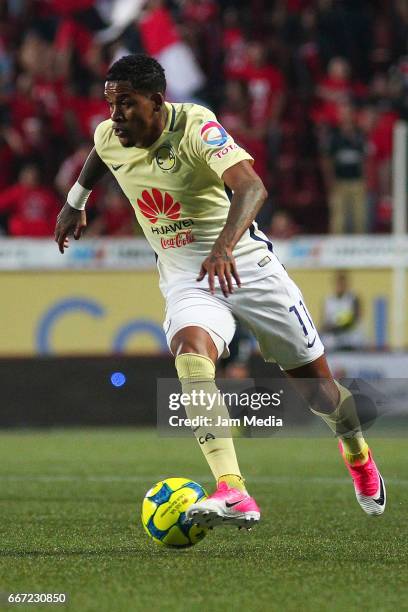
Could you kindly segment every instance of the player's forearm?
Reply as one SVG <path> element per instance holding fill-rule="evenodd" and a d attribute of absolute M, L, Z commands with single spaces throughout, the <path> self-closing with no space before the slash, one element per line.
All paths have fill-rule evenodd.
<path fill-rule="evenodd" d="M 104 176 L 108 169 L 104 162 L 101 160 L 94 147 L 86 160 L 76 183 L 71 188 L 67 195 L 67 205 L 77 210 L 84 210 L 88 199 L 96 183 Z"/>
<path fill-rule="evenodd" d="M 108 168 L 102 160 L 101 160 L 94 147 L 86 160 L 84 165 L 78 178 L 78 183 L 83 187 L 88 190 L 92 190 L 96 184 L 107 172 Z"/>
<path fill-rule="evenodd" d="M 226 247 L 232 250 L 244 233 L 249 228 L 268 196 L 261 179 L 249 181 L 241 185 L 234 192 L 228 216 L 225 225 L 216 242 L 216 245 Z"/>

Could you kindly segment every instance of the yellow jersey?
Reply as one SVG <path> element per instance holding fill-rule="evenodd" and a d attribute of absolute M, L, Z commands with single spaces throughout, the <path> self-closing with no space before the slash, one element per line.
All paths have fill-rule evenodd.
<path fill-rule="evenodd" d="M 97 126 L 94 138 L 96 152 L 111 171 L 130 202 L 147 239 L 157 255 L 157 263 L 161 278 L 161 288 L 165 294 L 167 285 L 179 279 L 195 281 L 203 261 L 208 255 L 226 221 L 230 205 L 230 200 L 222 179 L 224 171 L 242 160 L 253 161 L 250 155 L 240 147 L 218 122 L 214 114 L 206 108 L 196 104 L 188 103 L 171 104 L 166 102 L 168 117 L 164 130 L 158 139 L 148 148 L 123 147 L 114 133 L 111 120 L 105 120 Z M 247 282 L 269 275 L 275 258 L 272 251 L 272 245 L 254 222 L 238 242 L 233 252 L 242 282 Z"/>

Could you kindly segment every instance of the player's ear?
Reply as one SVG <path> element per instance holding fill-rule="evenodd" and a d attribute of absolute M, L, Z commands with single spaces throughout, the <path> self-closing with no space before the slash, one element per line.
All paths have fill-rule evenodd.
<path fill-rule="evenodd" d="M 164 96 L 160 92 L 156 92 L 156 93 L 151 94 L 150 98 L 153 103 L 153 110 L 158 113 L 161 109 L 164 103 Z"/>

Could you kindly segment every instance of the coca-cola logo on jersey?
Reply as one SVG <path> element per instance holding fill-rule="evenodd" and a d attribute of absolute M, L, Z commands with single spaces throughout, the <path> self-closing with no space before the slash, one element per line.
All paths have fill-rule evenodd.
<path fill-rule="evenodd" d="M 179 248 L 191 243 L 195 240 L 191 229 L 186 231 L 183 231 L 178 233 L 174 236 L 169 237 L 165 238 L 161 238 L 161 245 L 163 249 L 175 248 Z"/>
<path fill-rule="evenodd" d="M 150 191 L 146 190 L 143 191 L 141 197 L 137 199 L 137 203 L 142 214 L 154 225 L 159 220 L 166 221 L 179 219 L 181 210 L 181 204 L 175 200 L 170 194 L 166 192 L 162 193 L 159 189 L 154 188 Z"/>

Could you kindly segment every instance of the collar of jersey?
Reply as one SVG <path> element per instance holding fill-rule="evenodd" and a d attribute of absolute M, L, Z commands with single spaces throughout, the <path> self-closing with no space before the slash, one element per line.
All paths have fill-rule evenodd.
<path fill-rule="evenodd" d="M 176 113 L 174 105 L 168 102 L 165 102 L 165 105 L 168 112 L 165 128 L 164 126 L 163 134 L 165 132 L 173 131 L 174 129 L 175 120 L 176 116 Z"/>
<path fill-rule="evenodd" d="M 165 102 L 165 105 L 168 112 L 166 123 L 164 128 L 162 132 L 158 138 L 153 144 L 146 148 L 146 150 L 150 151 L 156 148 L 164 136 L 166 134 L 173 131 L 174 127 L 176 114 L 175 107 L 171 103 Z"/>

